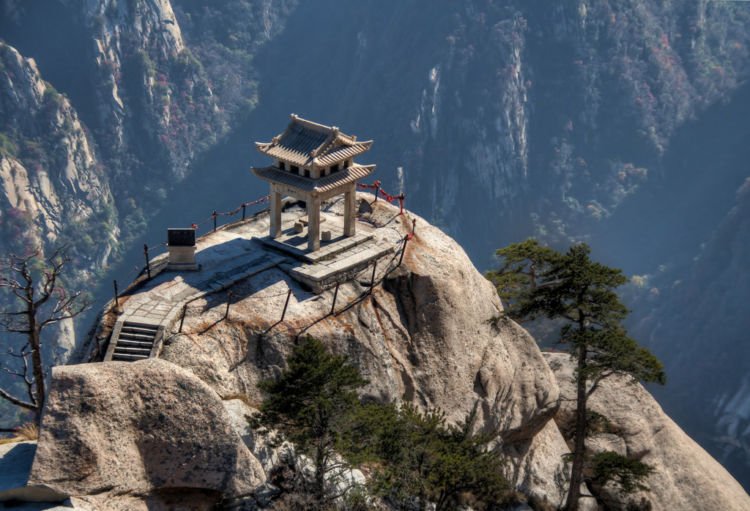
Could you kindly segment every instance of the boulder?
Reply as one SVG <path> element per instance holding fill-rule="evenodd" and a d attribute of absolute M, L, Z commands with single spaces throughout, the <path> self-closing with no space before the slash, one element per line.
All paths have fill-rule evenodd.
<path fill-rule="evenodd" d="M 94 500 L 107 503 L 107 508 L 117 509 L 116 500 L 127 510 L 142 507 L 150 509 L 170 508 L 172 504 L 189 497 L 199 508 L 209 508 L 219 500 L 249 494 L 265 480 L 263 470 L 236 433 L 218 395 L 207 385 L 186 370 L 163 360 L 150 359 L 134 363 L 117 362 L 58 367 L 53 369 L 49 396 L 46 403 L 37 451 L 30 477 L 30 484 L 44 485 L 62 494 L 73 496 L 97 496 Z M 120 500 L 104 498 L 116 495 Z"/>
<path fill-rule="evenodd" d="M 587 447 L 593 451 L 612 450 L 621 454 L 637 457 L 654 468 L 646 483 L 650 490 L 629 496 L 623 495 L 609 484 L 597 491 L 599 499 L 606 504 L 608 509 L 625 510 L 629 501 L 647 506 L 649 502 L 653 510 L 672 509 L 690 511 L 710 510 L 737 511 L 750 509 L 750 497 L 730 474 L 672 421 L 643 386 L 624 376 L 616 375 L 603 380 L 589 400 L 589 409 L 603 415 L 609 423 L 606 432 L 595 434 L 588 439 Z M 555 372 L 563 399 L 556 420 L 564 430 L 571 422 L 575 407 L 574 364 L 569 355 L 558 353 L 544 353 L 550 366 Z"/>

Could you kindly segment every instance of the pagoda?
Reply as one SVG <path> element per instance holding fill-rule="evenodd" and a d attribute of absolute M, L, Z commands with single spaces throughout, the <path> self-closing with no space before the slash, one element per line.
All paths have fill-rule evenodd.
<path fill-rule="evenodd" d="M 275 239 L 281 235 L 282 196 L 287 195 L 305 202 L 307 214 L 307 252 L 314 252 L 320 249 L 320 210 L 322 202 L 336 196 L 344 195 L 344 237 L 353 237 L 356 233 L 356 217 L 355 206 L 357 181 L 370 175 L 375 170 L 375 165 L 361 165 L 354 162 L 354 158 L 370 149 L 373 141 L 357 141 L 356 136 L 344 134 L 338 127 L 319 124 L 292 114 L 291 121 L 285 131 L 266 143 L 256 142 L 257 150 L 275 160 L 271 166 L 251 169 L 254 174 L 270 184 L 270 238 Z"/>

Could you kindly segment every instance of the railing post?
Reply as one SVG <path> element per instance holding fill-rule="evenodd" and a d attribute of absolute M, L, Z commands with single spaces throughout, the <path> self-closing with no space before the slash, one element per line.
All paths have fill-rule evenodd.
<path fill-rule="evenodd" d="M 114 310 L 116 313 L 119 309 L 119 298 L 118 285 L 116 280 L 113 280 L 114 290 Z"/>
<path fill-rule="evenodd" d="M 375 260 L 373 264 L 373 268 L 372 272 L 370 289 L 369 290 L 369 294 L 372 294 L 375 283 L 375 276 L 377 265 L 377 260 Z"/>
<path fill-rule="evenodd" d="M 217 219 L 218 213 L 215 211 L 214 210 L 212 214 L 213 220 L 213 231 L 215 232 L 217 229 Z"/>
<path fill-rule="evenodd" d="M 291 287 L 288 291 L 284 307 L 282 312 L 281 319 L 278 321 L 283 322 L 288 306 L 292 292 L 292 291 Z"/>
<path fill-rule="evenodd" d="M 183 325 L 188 305 L 186 302 L 183 306 L 182 312 L 178 333 L 182 333 Z"/>
<path fill-rule="evenodd" d="M 341 283 L 337 282 L 334 293 L 333 301 L 332 304 L 330 314 L 334 314 L 335 307 L 338 293 L 340 284 Z"/>
<path fill-rule="evenodd" d="M 151 274 L 149 256 L 148 245 L 144 243 L 144 254 L 146 263 L 147 277 L 149 279 L 151 279 Z"/>
<path fill-rule="evenodd" d="M 399 260 L 398 266 L 401 266 L 404 256 L 407 246 L 409 239 L 409 235 L 406 235 L 404 239 L 404 243 L 401 254 Z"/>
<path fill-rule="evenodd" d="M 245 220 L 246 216 L 246 205 L 244 202 L 242 205 L 242 220 Z"/>
<path fill-rule="evenodd" d="M 231 301 L 233 295 L 231 291 L 227 291 L 227 301 L 225 313 L 224 318 L 225 321 L 228 317 Z"/>

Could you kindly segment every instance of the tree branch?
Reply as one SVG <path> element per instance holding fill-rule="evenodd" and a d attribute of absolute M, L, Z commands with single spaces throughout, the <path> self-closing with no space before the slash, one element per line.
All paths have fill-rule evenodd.
<path fill-rule="evenodd" d="M 590 388 L 587 392 L 587 397 L 590 397 L 593 393 L 598 387 L 600 382 L 610 376 L 616 373 L 613 370 L 611 371 L 603 371 L 594 381 Z"/>
<path fill-rule="evenodd" d="M 24 401 L 13 396 L 4 390 L 5 389 L 0 388 L 0 397 L 8 401 L 17 406 L 31 410 L 37 411 L 36 405 L 32 403 Z"/>

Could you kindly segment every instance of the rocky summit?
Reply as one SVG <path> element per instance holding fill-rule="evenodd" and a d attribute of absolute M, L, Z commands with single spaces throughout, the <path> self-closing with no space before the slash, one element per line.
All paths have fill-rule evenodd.
<path fill-rule="evenodd" d="M 280 372 L 297 340 L 308 335 L 319 338 L 331 351 L 348 356 L 368 381 L 363 397 L 444 410 L 452 423 L 462 420 L 476 405 L 478 413 L 477 429 L 492 433 L 507 459 L 509 480 L 539 509 L 552 509 L 564 502 L 567 472 L 564 457 L 568 451 L 572 367 L 566 354 L 543 354 L 533 339 L 521 326 L 506 318 L 494 287 L 475 269 L 460 246 L 440 230 L 415 215 L 359 193 L 358 232 L 369 232 L 381 248 L 392 247 L 373 265 L 343 273 L 343 279 L 316 292 L 299 280 L 300 263 L 258 241 L 268 233 L 268 212 L 226 226 L 199 239 L 196 257 L 200 272 L 167 271 L 165 261 L 155 261 L 153 279 L 134 283 L 122 297 L 119 316 L 110 303 L 95 334 L 91 363 L 55 368 L 28 484 L 70 497 L 69 504 L 82 509 L 210 509 L 220 502 L 233 509 L 265 507 L 273 484 L 268 480 L 278 454 L 254 435 L 245 418 L 258 408 L 263 397 L 257 383 Z M 591 437 L 592 447 L 639 454 L 657 469 L 647 482 L 651 490 L 635 496 L 636 503 L 656 509 L 750 509 L 750 499 L 736 481 L 668 418 L 642 386 L 612 378 L 592 400 L 592 406 L 612 427 Z M 162 333 L 143 360 L 101 362 L 123 319 L 146 318 L 152 314 Z M 626 509 L 633 499 L 606 488 L 584 488 L 581 509 Z M 294 225 L 305 211 L 287 203 L 282 216 L 283 226 Z M 331 223 L 343 214 L 343 205 L 335 201 L 324 208 L 322 216 Z"/>

